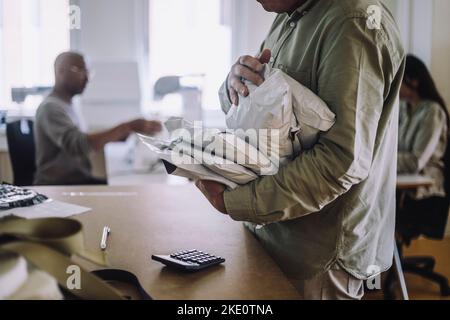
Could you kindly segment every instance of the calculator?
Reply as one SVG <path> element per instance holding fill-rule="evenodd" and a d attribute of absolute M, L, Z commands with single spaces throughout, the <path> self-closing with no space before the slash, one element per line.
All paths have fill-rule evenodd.
<path fill-rule="evenodd" d="M 174 267 L 186 271 L 196 271 L 220 264 L 226 261 L 225 259 L 219 256 L 215 256 L 195 249 L 191 250 L 186 250 L 178 252 L 173 254 L 167 255 L 152 255 L 152 259 L 156 261 L 160 262 L 170 267 Z"/>

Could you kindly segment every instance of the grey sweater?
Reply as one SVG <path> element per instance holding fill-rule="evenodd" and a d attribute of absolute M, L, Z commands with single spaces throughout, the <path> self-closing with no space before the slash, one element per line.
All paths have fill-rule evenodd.
<path fill-rule="evenodd" d="M 88 157 L 90 148 L 87 135 L 80 130 L 77 118 L 71 105 L 55 97 L 47 97 L 41 104 L 37 110 L 34 131 L 36 147 L 36 161 L 37 169 L 34 183 L 38 185 L 49 185 L 78 184 L 84 181 L 91 179 L 91 165 Z"/>

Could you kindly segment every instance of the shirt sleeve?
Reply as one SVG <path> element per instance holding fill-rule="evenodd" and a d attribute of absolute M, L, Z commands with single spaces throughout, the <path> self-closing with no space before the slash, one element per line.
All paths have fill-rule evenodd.
<path fill-rule="evenodd" d="M 78 127 L 64 111 L 60 107 L 53 104 L 47 104 L 45 107 L 45 111 L 40 115 L 39 120 L 41 126 L 48 138 L 56 145 L 69 155 L 76 156 L 89 153 L 90 151 L 90 146 L 87 135 L 81 131 Z"/>
<path fill-rule="evenodd" d="M 429 161 L 438 147 L 442 133 L 446 125 L 446 117 L 445 112 L 437 103 L 429 106 L 424 119 L 422 119 L 420 127 L 415 135 L 415 139 L 413 143 L 412 150 L 408 152 L 399 152 L 398 157 L 398 162 L 397 171 L 400 173 L 420 173 Z"/>
<path fill-rule="evenodd" d="M 292 162 L 281 169 L 277 175 L 265 177 L 232 191 L 225 191 L 224 196 L 225 205 L 229 214 L 234 220 L 267 223 L 293 219 L 319 211 L 324 207 L 345 193 L 353 186 L 363 181 L 368 177 L 372 162 L 379 122 L 384 103 L 384 97 L 388 95 L 390 83 L 395 75 L 393 71 L 397 66 L 391 65 L 390 53 L 387 48 L 382 30 L 367 30 L 365 18 L 348 18 L 343 21 L 341 25 L 337 24 L 324 42 L 321 51 L 321 61 L 317 71 L 317 93 L 336 116 L 336 123 L 328 132 L 323 134 L 315 146 L 299 156 Z M 285 210 L 294 206 L 296 210 Z"/>

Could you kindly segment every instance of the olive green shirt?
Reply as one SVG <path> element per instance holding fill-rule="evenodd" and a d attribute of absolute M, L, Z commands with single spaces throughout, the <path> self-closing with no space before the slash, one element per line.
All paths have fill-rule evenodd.
<path fill-rule="evenodd" d="M 327 133 L 323 133 L 313 149 L 303 153 L 273 176 L 268 176 L 224 194 L 225 207 L 234 220 L 252 222 L 250 228 L 291 279 L 307 279 L 337 263 L 356 278 L 366 279 L 376 271 L 381 272 L 391 267 L 394 247 L 395 201 L 399 95 L 404 68 L 404 53 L 396 24 L 387 9 L 376 0 L 309 0 L 290 15 L 282 14 L 277 16 L 263 46 L 273 51 L 270 65 L 284 71 L 318 95 L 336 115 L 336 123 Z M 367 24 L 369 5 L 379 5 L 382 11 L 381 29 L 372 28 Z M 223 110 L 227 112 L 231 104 L 224 83 L 219 94 Z"/>
<path fill-rule="evenodd" d="M 409 193 L 411 197 L 418 200 L 436 196 L 441 197 L 445 197 L 444 181 L 444 166 L 443 157 L 446 150 L 447 142 L 447 118 L 444 109 L 437 103 L 425 100 L 419 103 L 414 109 L 403 102 L 401 105 L 400 112 L 399 142 L 398 167 L 398 172 L 405 174 L 421 174 L 433 178 L 434 184 L 428 187 L 421 187 L 416 190 Z"/>

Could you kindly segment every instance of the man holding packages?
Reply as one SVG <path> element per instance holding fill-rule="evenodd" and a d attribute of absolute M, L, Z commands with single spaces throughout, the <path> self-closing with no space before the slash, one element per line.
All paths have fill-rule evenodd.
<path fill-rule="evenodd" d="M 303 153 L 273 176 L 267 176 L 232 191 L 226 191 L 223 185 L 213 182 L 199 181 L 197 185 L 216 209 L 231 216 L 234 220 L 250 222 L 251 229 L 307 299 L 362 299 L 364 292 L 362 282 L 377 273 L 385 271 L 391 266 L 394 247 L 396 165 L 397 154 L 398 96 L 404 68 L 404 54 L 395 22 L 391 15 L 379 1 L 371 0 L 258 0 L 267 11 L 278 13 L 259 57 L 242 56 L 233 67 L 220 93 L 223 110 L 226 114 L 233 104 L 238 105 L 240 96 L 248 96 L 245 80 L 260 86 L 264 81 L 260 74 L 265 63 L 282 70 L 319 96 L 336 116 L 336 123 L 328 132 L 321 134 L 318 142 L 312 149 Z M 380 13 L 380 20 L 374 20 L 373 10 Z"/>

